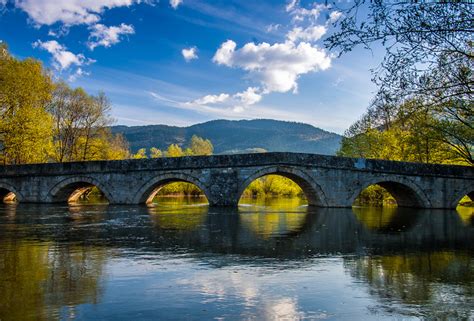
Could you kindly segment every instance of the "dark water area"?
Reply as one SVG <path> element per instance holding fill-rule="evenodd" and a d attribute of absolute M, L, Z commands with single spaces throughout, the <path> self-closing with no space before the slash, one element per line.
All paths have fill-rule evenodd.
<path fill-rule="evenodd" d="M 112 206 L 100 205 L 52 206 L 19 204 L 0 206 L 0 320 L 334 320 L 432 319 L 451 320 L 474 320 L 474 213 L 472 208 L 460 208 L 456 211 L 399 209 L 395 208 L 378 209 L 370 208 L 336 209 L 308 208 L 302 200 L 295 199 L 251 202 L 236 209 L 214 209 L 200 204 L 199 200 L 164 200 L 153 206 Z"/>

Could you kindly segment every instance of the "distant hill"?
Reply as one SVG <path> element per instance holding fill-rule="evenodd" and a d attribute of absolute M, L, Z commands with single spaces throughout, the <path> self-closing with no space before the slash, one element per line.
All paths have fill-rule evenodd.
<path fill-rule="evenodd" d="M 162 125 L 134 126 L 112 126 L 112 133 L 122 133 L 128 141 L 132 152 L 136 152 L 138 149 L 156 147 L 163 150 L 173 143 L 186 146 L 193 134 L 208 139 L 213 143 L 215 154 L 221 154 L 270 151 L 268 152 L 298 152 L 334 155 L 338 149 L 341 141 L 341 135 L 325 131 L 308 124 L 273 120 L 263 119 L 259 120 L 241 120 L 237 121 L 221 120 L 216 120 L 194 125 L 187 127 L 181 127 Z"/>

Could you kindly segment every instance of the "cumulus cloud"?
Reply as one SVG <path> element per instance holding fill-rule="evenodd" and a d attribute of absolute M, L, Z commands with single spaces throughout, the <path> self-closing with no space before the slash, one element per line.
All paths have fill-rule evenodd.
<path fill-rule="evenodd" d="M 234 98 L 238 99 L 242 105 L 247 106 L 249 106 L 257 103 L 262 99 L 262 95 L 258 93 L 261 90 L 257 87 L 248 87 L 245 91 L 238 93 L 234 95 Z"/>
<path fill-rule="evenodd" d="M 258 85 L 249 87 L 244 91 L 233 94 L 209 95 L 185 104 L 188 108 L 194 107 L 201 110 L 205 108 L 214 112 L 225 110 L 234 114 L 245 112 L 245 116 L 253 111 L 247 107 L 260 103 L 264 96 L 273 92 L 287 93 L 291 91 L 296 94 L 298 87 L 298 80 L 302 75 L 328 69 L 331 65 L 331 57 L 326 51 L 314 44 L 326 34 L 329 26 L 327 22 L 323 24 L 317 21 L 323 12 L 331 7 L 316 2 L 312 3 L 310 7 L 306 8 L 300 7 L 300 0 L 289 0 L 286 5 L 286 10 L 292 20 L 292 26 L 287 33 L 285 41 L 271 44 L 266 42 L 260 43 L 250 42 L 239 48 L 234 40 L 228 40 L 222 43 L 216 51 L 212 60 L 219 65 L 241 69 L 246 72 L 246 78 Z M 266 26 L 266 32 L 273 32 L 282 27 L 279 23 Z M 338 14 L 332 14 L 329 19 L 338 19 Z M 225 99 L 215 102 L 220 95 L 225 95 Z"/>
<path fill-rule="evenodd" d="M 182 49 L 181 53 L 186 62 L 188 62 L 194 59 L 197 59 L 198 57 L 197 53 L 197 49 L 196 47 L 192 47 L 190 48 L 186 48 Z"/>
<path fill-rule="evenodd" d="M 331 59 L 324 50 L 305 42 L 297 44 L 290 42 L 270 44 L 266 43 L 254 44 L 256 43 L 248 43 L 238 50 L 236 44 L 233 40 L 228 40 L 222 44 L 215 54 L 213 60 L 216 64 L 232 67 L 241 68 L 249 72 L 253 78 L 258 80 L 262 85 L 264 93 L 275 92 L 287 92 L 291 90 L 297 92 L 297 81 L 300 75 L 321 70 L 325 70 L 329 68 L 331 64 Z"/>
<path fill-rule="evenodd" d="M 88 46 L 91 50 L 99 46 L 109 47 L 120 42 L 122 35 L 134 34 L 135 31 L 133 26 L 122 23 L 118 26 L 112 26 L 108 27 L 102 24 L 96 24 L 90 27 L 91 32 L 89 37 Z"/>
<path fill-rule="evenodd" d="M 329 16 L 329 18 L 330 22 L 334 22 L 338 20 L 342 15 L 342 13 L 338 11 L 332 11 Z"/>
<path fill-rule="evenodd" d="M 218 95 L 207 95 L 201 98 L 185 103 L 186 106 L 193 107 L 191 106 L 200 107 L 210 107 L 208 106 L 218 107 L 222 110 L 232 111 L 234 113 L 240 113 L 246 110 L 248 107 L 257 103 L 262 99 L 261 90 L 257 87 L 248 87 L 246 90 L 232 95 L 226 93 L 222 93 Z"/>
<path fill-rule="evenodd" d="M 299 27 L 295 27 L 291 30 L 289 31 L 287 35 L 287 39 L 292 42 L 303 41 L 314 42 L 318 40 L 327 32 L 327 28 L 323 25 L 314 25 L 316 26 L 312 26 L 305 28 Z"/>
<path fill-rule="evenodd" d="M 181 4 L 183 0 L 170 0 L 170 4 L 174 9 L 178 9 L 176 8 Z"/>
<path fill-rule="evenodd" d="M 191 104 L 204 105 L 214 104 L 226 102 L 230 97 L 230 95 L 222 93 L 223 94 L 215 95 L 207 95 L 194 101 L 190 102 Z"/>
<path fill-rule="evenodd" d="M 51 54 L 53 58 L 53 65 L 56 69 L 60 70 L 64 70 L 69 68 L 74 65 L 79 66 L 85 65 L 95 62 L 91 59 L 87 59 L 83 54 L 75 54 L 70 51 L 68 51 L 66 47 L 60 44 L 56 40 L 52 40 L 44 42 L 40 40 L 33 43 L 33 47 L 38 48 L 45 50 Z"/>
<path fill-rule="evenodd" d="M 83 24 L 95 24 L 100 20 L 100 16 L 104 10 L 117 7 L 128 6 L 138 3 L 145 2 L 149 3 L 152 1 L 140 0 L 67 0 L 62 1 L 54 0 L 15 0 L 15 6 L 26 12 L 31 20 L 38 25 L 52 25 L 58 22 L 68 26 Z"/>

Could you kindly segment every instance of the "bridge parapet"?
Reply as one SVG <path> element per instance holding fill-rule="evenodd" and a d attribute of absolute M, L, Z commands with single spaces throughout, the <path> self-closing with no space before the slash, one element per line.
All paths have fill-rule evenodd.
<path fill-rule="evenodd" d="M 192 156 L 168 158 L 116 160 L 112 161 L 97 161 L 33 164 L 0 166 L 0 177 L 14 175 L 14 176 L 31 174 L 36 175 L 107 172 L 155 170 L 160 169 L 164 170 L 214 168 L 228 168 L 264 166 L 275 165 L 303 166 L 333 169 L 394 173 L 409 175 L 448 176 L 460 176 L 474 178 L 474 167 L 468 166 L 431 164 L 416 163 L 332 156 L 313 154 L 278 152 L 265 153 L 202 156 Z"/>

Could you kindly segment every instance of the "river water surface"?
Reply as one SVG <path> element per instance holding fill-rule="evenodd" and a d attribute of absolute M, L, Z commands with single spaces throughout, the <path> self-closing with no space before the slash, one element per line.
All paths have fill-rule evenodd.
<path fill-rule="evenodd" d="M 6 205 L 0 206 L 0 320 L 313 320 L 357 320 L 410 319 L 474 320 L 474 219 L 472 207 L 456 211 L 358 208 L 348 209 L 310 209 L 297 199 L 251 203 L 234 210 L 209 208 L 196 201 L 181 202 L 166 200 L 155 206 L 72 206 Z"/>

